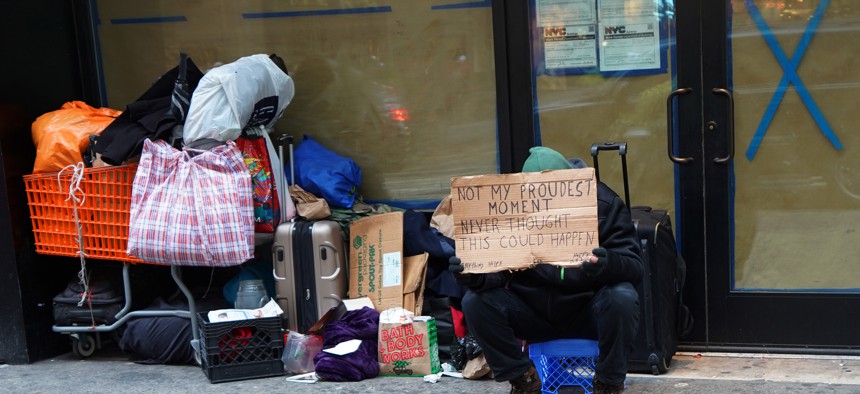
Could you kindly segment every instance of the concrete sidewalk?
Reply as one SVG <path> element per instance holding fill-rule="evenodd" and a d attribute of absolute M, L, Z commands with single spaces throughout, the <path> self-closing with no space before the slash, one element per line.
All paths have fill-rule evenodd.
<path fill-rule="evenodd" d="M 199 367 L 189 366 L 145 365 L 135 364 L 117 350 L 102 349 L 89 359 L 79 360 L 72 353 L 27 365 L 0 365 L 0 392 L 9 393 L 287 393 L 293 394 L 329 392 L 352 393 L 443 393 L 447 394 L 506 393 L 511 388 L 508 384 L 485 380 L 468 380 L 444 377 L 438 383 L 427 383 L 419 378 L 380 377 L 357 382 L 320 382 L 309 384 L 286 382 L 284 377 L 276 377 L 211 384 Z M 860 357 L 741 354 L 701 354 L 679 353 L 673 360 L 668 373 L 658 376 L 639 374 L 628 374 L 628 393 L 860 393 Z"/>

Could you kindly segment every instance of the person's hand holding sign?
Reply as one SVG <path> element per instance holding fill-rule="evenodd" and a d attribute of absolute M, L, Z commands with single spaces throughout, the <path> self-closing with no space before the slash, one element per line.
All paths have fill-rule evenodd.
<path fill-rule="evenodd" d="M 606 249 L 599 247 L 592 250 L 593 257 L 591 256 L 583 262 L 582 269 L 585 274 L 592 279 L 596 279 L 605 271 L 605 267 L 609 264 L 611 259 L 609 254 Z"/>
<path fill-rule="evenodd" d="M 465 268 L 461 263 L 460 258 L 453 256 L 449 258 L 449 271 L 451 271 L 456 281 L 459 285 L 473 290 L 481 288 L 484 282 L 484 275 L 480 274 L 475 274 L 463 273 Z"/>

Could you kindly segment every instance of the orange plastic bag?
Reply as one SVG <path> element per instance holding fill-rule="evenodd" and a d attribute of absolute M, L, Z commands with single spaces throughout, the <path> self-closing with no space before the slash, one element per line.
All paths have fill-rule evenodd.
<path fill-rule="evenodd" d="M 72 101 L 64 104 L 61 109 L 43 114 L 34 121 L 31 127 L 32 138 L 37 150 L 33 173 L 56 172 L 71 164 L 75 164 L 82 161 L 82 154 L 89 144 L 89 134 L 100 134 L 122 112 L 108 108 L 94 108 L 81 101 Z"/>

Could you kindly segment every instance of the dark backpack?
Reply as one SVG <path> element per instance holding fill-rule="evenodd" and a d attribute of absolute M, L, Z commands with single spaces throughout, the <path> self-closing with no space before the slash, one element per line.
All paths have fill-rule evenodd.
<path fill-rule="evenodd" d="M 91 275 L 85 295 L 85 289 L 79 278 L 76 277 L 69 282 L 64 290 L 53 298 L 53 314 L 56 325 L 87 324 L 105 324 L 109 325 L 117 321 L 116 315 L 124 304 L 124 297 L 121 282 L 113 272 L 106 271 Z"/>

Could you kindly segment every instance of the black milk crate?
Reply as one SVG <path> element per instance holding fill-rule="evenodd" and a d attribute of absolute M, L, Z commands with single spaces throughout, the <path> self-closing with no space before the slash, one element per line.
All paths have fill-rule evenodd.
<path fill-rule="evenodd" d="M 205 313 L 199 313 L 201 360 L 201 367 L 211 383 L 215 383 L 284 375 L 284 370 L 281 358 L 284 346 L 284 340 L 280 317 L 271 317 L 245 320 L 211 323 Z"/>

